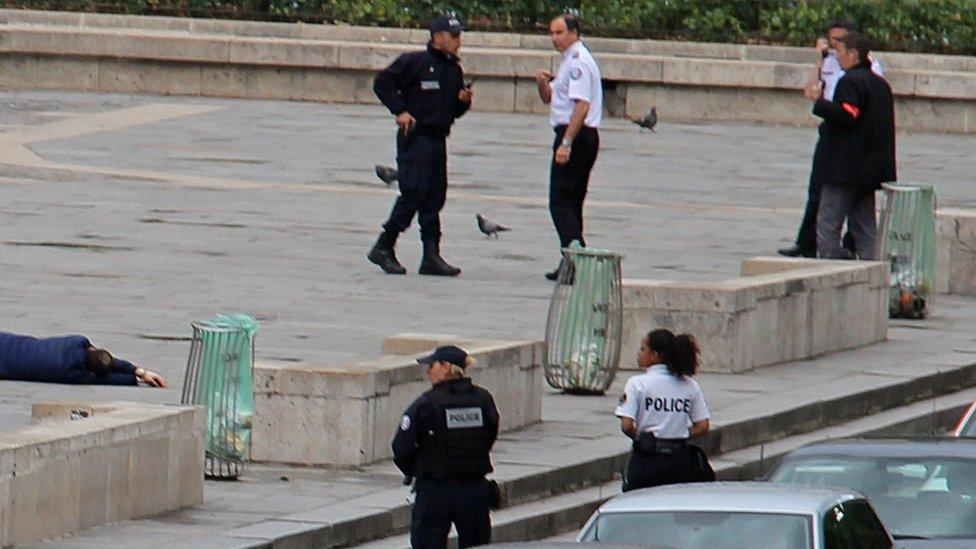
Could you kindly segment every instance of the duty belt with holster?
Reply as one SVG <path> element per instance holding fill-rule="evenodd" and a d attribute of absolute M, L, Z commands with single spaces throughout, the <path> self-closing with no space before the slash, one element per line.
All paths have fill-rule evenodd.
<path fill-rule="evenodd" d="M 647 456 L 658 455 L 669 456 L 676 455 L 685 451 L 687 447 L 687 441 L 684 439 L 661 439 L 654 436 L 653 432 L 648 431 L 639 434 L 633 441 L 633 450 L 636 454 Z"/>

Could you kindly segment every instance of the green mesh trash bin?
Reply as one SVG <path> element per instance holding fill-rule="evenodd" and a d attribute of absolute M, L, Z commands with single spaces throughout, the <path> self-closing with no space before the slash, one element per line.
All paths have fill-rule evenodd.
<path fill-rule="evenodd" d="M 931 185 L 905 185 L 885 184 L 877 246 L 879 259 L 890 264 L 889 279 L 890 292 L 889 311 L 892 318 L 924 318 L 927 312 L 926 301 L 934 286 L 935 272 L 935 219 L 936 199 L 934 189 Z"/>
<path fill-rule="evenodd" d="M 254 337 L 260 326 L 248 315 L 218 316 L 213 319 L 192 324 L 193 337 L 183 385 L 182 403 L 206 406 L 205 459 L 205 474 L 207 478 L 235 479 L 242 473 L 249 457 L 253 403 L 252 369 L 254 353 Z"/>
<path fill-rule="evenodd" d="M 622 321 L 622 303 L 620 255 L 604 250 L 584 248 L 574 241 L 570 247 L 563 250 L 564 256 L 557 279 L 557 283 L 551 299 L 546 331 L 546 349 L 545 376 L 549 386 L 573 393 L 603 393 L 613 381 L 619 361 Z"/>

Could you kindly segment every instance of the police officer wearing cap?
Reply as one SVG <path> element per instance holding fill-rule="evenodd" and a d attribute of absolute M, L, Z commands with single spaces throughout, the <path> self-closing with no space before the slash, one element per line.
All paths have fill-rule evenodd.
<path fill-rule="evenodd" d="M 394 247 L 399 234 L 409 227 L 413 218 L 417 213 L 423 247 L 423 257 L 419 269 L 421 275 L 457 276 L 462 270 L 447 263 L 440 254 L 441 227 L 439 213 L 445 204 L 447 188 L 447 162 L 446 139 L 455 120 L 469 109 L 473 95 L 470 86 L 466 85 L 457 55 L 461 42 L 462 25 L 455 16 L 445 14 L 434 19 L 430 26 L 431 38 L 425 51 L 403 54 L 375 77 L 373 92 L 395 117 L 398 128 L 396 139 L 399 195 L 378 239 L 366 258 L 389 274 L 405 274 L 406 270 L 396 257 Z"/>
<path fill-rule="evenodd" d="M 455 346 L 438 347 L 431 355 L 418 358 L 417 362 L 425 366 L 432 388 L 415 400 L 405 411 L 392 444 L 395 464 L 406 476 L 415 478 L 416 499 L 412 510 L 411 527 L 411 546 L 415 548 L 444 548 L 452 522 L 458 532 L 458 546 L 463 548 L 491 543 L 491 526 L 489 512 L 492 497 L 490 484 L 484 476 L 493 470 L 489 454 L 497 436 L 499 425 L 499 416 L 492 394 L 465 377 L 465 370 L 473 361 L 465 351 Z"/>
<path fill-rule="evenodd" d="M 580 20 L 572 14 L 562 14 L 550 22 L 549 35 L 555 49 L 563 55 L 556 74 L 546 70 L 538 70 L 535 74 L 539 96 L 543 102 L 550 105 L 550 122 L 554 129 L 553 153 L 550 170 L 549 209 L 562 248 L 568 247 L 574 239 L 585 247 L 583 232 L 583 206 L 591 170 L 595 163 L 599 147 L 599 128 L 602 118 L 602 87 L 600 70 L 589 51 L 580 40 Z M 558 273 L 558 268 L 545 275 L 547 279 L 556 280 Z"/>
<path fill-rule="evenodd" d="M 695 374 L 698 362 L 698 348 L 695 339 L 689 334 L 676 335 L 666 328 L 650 331 L 642 341 L 638 356 L 638 366 L 647 369 L 645 373 L 629 378 L 615 413 L 621 420 L 621 430 L 634 441 L 625 481 L 625 491 L 641 488 L 676 483 L 714 480 L 714 474 L 700 448 L 688 444 L 688 440 L 708 433 L 710 415 L 700 387 L 691 377 Z"/>

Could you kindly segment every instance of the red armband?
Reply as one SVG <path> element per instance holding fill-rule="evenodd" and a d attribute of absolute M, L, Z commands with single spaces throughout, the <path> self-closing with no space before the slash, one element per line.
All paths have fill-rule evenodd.
<path fill-rule="evenodd" d="M 857 106 L 851 104 L 846 102 L 842 103 L 842 108 L 847 112 L 855 119 L 859 118 L 860 112 Z"/>

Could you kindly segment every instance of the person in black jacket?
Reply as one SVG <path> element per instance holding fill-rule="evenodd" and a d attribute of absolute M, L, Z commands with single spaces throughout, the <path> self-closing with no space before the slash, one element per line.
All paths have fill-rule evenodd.
<path fill-rule="evenodd" d="M 455 525 L 458 535 L 458 546 L 463 548 L 491 543 L 491 526 L 489 512 L 492 497 L 490 484 L 484 476 L 492 471 L 490 451 L 497 437 L 499 425 L 499 415 L 491 392 L 472 383 L 465 375 L 465 369 L 473 362 L 465 351 L 455 346 L 444 346 L 416 360 L 425 367 L 433 387 L 415 400 L 405 411 L 392 444 L 395 465 L 408 477 L 415 480 L 416 497 L 411 520 L 411 546 L 415 548 L 445 548 L 451 524 Z"/>
<path fill-rule="evenodd" d="M 824 150 L 822 172 L 824 185 L 817 217 L 817 248 L 819 257 L 837 259 L 846 257 L 840 242 L 840 231 L 846 216 L 853 235 L 858 259 L 875 259 L 876 220 L 875 215 L 875 191 L 881 188 L 881 183 L 896 181 L 895 128 L 893 95 L 888 81 L 871 71 L 869 40 L 851 32 L 838 43 L 838 56 L 845 74 L 838 83 L 833 100 L 819 99 L 814 104 L 812 113 L 825 119 L 820 127 L 821 143 Z"/>
<path fill-rule="evenodd" d="M 441 232 L 439 213 L 445 203 L 447 190 L 446 139 L 455 120 L 469 109 L 472 98 L 471 85 L 466 85 L 457 55 L 461 42 L 462 25 L 454 15 L 441 15 L 430 24 L 431 39 L 425 51 L 404 54 L 378 74 L 374 82 L 374 91 L 383 104 L 396 116 L 398 177 L 400 193 L 380 236 L 366 258 L 389 274 L 405 274 L 406 270 L 397 259 L 394 250 L 396 239 L 410 224 L 414 215 L 418 214 L 423 250 L 423 258 L 419 268 L 419 274 L 446 276 L 457 276 L 462 270 L 449 264 L 441 257 L 439 247 Z"/>
<path fill-rule="evenodd" d="M 166 382 L 160 375 L 113 356 L 107 351 L 96 347 L 84 336 L 74 335 L 40 338 L 0 331 L 0 379 L 5 380 L 79 384 L 136 385 L 141 381 L 151 387 L 167 387 Z"/>

